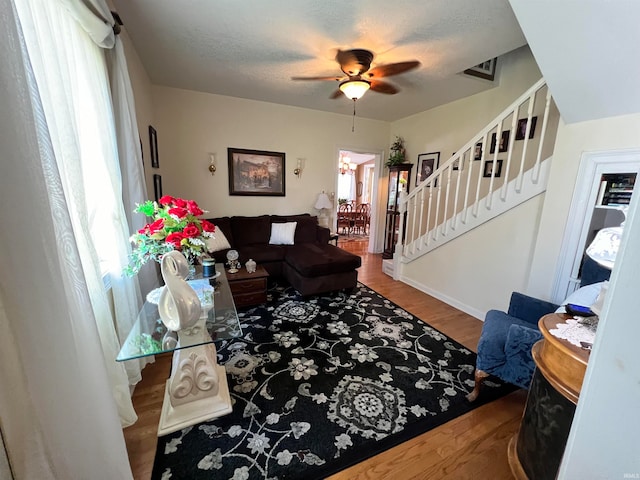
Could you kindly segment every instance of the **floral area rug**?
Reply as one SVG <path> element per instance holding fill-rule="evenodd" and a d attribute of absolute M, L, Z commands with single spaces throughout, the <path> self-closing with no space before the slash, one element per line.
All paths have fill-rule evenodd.
<path fill-rule="evenodd" d="M 353 291 L 303 299 L 291 286 L 270 287 L 268 304 L 238 312 L 244 336 L 217 344 L 219 362 L 225 366 L 234 407 L 231 414 L 159 438 L 152 479 L 310 479 L 323 478 L 431 429 L 516 389 L 492 377 L 487 381 L 480 399 L 471 405 L 464 397 L 474 386 L 473 375 L 476 355 L 464 347 L 362 284 Z"/>

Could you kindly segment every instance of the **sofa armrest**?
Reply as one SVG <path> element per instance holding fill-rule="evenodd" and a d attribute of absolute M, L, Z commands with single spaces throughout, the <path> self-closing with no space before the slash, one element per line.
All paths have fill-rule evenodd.
<path fill-rule="evenodd" d="M 542 316 L 554 312 L 559 306 L 559 305 L 532 297 L 518 292 L 513 292 L 511 298 L 509 306 L 508 315 L 519 318 L 535 325 Z"/>
<path fill-rule="evenodd" d="M 316 233 L 316 239 L 318 243 L 325 244 L 329 243 L 330 237 L 330 229 L 322 226 L 317 225 L 319 226 L 315 227 L 317 228 Z"/>

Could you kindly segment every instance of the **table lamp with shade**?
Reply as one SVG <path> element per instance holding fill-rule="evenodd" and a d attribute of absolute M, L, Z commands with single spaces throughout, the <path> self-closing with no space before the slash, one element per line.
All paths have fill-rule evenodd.
<path fill-rule="evenodd" d="M 318 220 L 319 225 L 325 227 L 329 228 L 329 220 L 326 214 L 326 210 L 329 210 L 333 208 L 333 205 L 327 194 L 324 191 L 319 194 L 315 204 L 314 208 L 320 211 L 319 215 Z"/>
<path fill-rule="evenodd" d="M 586 251 L 587 256 L 603 267 L 612 270 L 614 265 L 616 257 L 619 249 L 624 225 L 624 221 L 620 226 L 604 228 L 598 231 L 595 238 L 587 248 Z M 601 289 L 595 302 L 590 308 L 596 315 L 600 315 L 608 287 L 608 282 L 605 282 Z"/>

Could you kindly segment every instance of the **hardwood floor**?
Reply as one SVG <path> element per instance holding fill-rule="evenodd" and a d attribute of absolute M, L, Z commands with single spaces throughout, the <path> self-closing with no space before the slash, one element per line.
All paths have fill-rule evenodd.
<path fill-rule="evenodd" d="M 511 394 L 474 410 L 426 433 L 329 477 L 330 480 L 379 479 L 485 479 L 497 480 L 513 478 L 507 461 L 507 448 L 509 440 L 517 431 L 526 400 L 526 391 L 519 390 Z M 338 242 L 340 247 L 362 256 L 362 266 L 359 270 L 359 280 L 413 314 L 474 351 L 480 334 L 482 322 L 448 305 L 382 273 L 382 260 L 380 255 L 367 254 L 367 241 Z M 171 355 L 156 356 L 156 362 L 145 367 L 142 380 L 137 386 L 132 400 L 139 419 L 133 426 L 123 429 L 134 479 L 139 480 L 150 479 L 157 441 L 156 435 L 166 380 L 169 374 Z"/>

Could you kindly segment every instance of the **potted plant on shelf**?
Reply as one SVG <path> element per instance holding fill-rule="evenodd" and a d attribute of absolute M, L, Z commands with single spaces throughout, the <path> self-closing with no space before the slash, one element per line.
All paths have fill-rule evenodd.
<path fill-rule="evenodd" d="M 390 148 L 390 156 L 385 164 L 387 167 L 401 164 L 405 163 L 406 157 L 406 150 L 404 146 L 404 140 L 401 136 L 397 136 L 394 142 Z"/>

